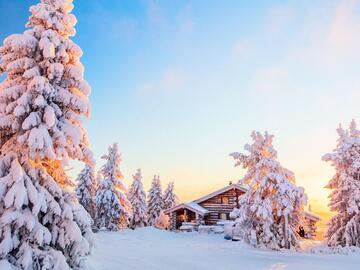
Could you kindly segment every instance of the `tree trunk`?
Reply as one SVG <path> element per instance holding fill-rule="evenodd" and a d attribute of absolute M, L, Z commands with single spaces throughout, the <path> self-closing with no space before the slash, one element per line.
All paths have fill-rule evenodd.
<path fill-rule="evenodd" d="M 284 240 L 285 247 L 286 249 L 290 249 L 290 244 L 288 238 L 288 216 L 287 213 L 284 217 L 284 238 L 285 242 Z"/>

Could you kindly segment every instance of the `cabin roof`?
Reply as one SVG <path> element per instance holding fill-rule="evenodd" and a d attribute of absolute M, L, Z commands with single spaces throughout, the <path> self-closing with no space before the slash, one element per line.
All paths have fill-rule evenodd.
<path fill-rule="evenodd" d="M 310 219 L 310 220 L 319 221 L 321 220 L 320 216 L 317 215 L 313 213 L 308 211 L 304 211 L 306 217 Z"/>
<path fill-rule="evenodd" d="M 232 184 L 225 187 L 215 191 L 200 198 L 196 200 L 193 202 L 200 203 L 209 199 L 220 194 L 225 192 L 229 190 L 236 189 L 240 190 L 244 192 L 248 191 L 247 190 L 247 187 L 243 186 L 239 184 Z"/>
<path fill-rule="evenodd" d="M 194 202 L 188 202 L 186 203 L 182 203 L 164 211 L 165 214 L 169 214 L 170 213 L 184 208 L 199 214 L 202 216 L 203 216 L 209 212 L 209 211 L 198 204 Z"/>

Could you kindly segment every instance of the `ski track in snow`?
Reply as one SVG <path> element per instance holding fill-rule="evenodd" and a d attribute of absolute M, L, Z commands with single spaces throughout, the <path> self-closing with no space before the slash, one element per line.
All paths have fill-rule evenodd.
<path fill-rule="evenodd" d="M 347 255 L 332 254 L 332 255 L 301 253 L 290 251 L 284 251 L 278 252 L 253 248 L 243 243 L 224 240 L 222 235 L 203 235 L 196 233 L 177 233 L 148 228 L 115 232 L 101 232 L 97 234 L 97 244 L 89 260 L 90 270 L 166 270 L 207 270 L 212 269 L 229 270 L 320 270 L 359 269 L 360 261 L 360 253 L 355 253 Z"/>

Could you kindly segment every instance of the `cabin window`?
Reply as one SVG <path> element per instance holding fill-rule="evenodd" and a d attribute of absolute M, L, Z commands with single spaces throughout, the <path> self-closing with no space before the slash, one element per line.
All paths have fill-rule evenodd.
<path fill-rule="evenodd" d="M 222 202 L 222 201 L 221 197 L 216 197 L 216 202 L 217 204 L 221 204 Z"/>
<path fill-rule="evenodd" d="M 222 197 L 222 204 L 229 204 L 229 197 Z"/>
<path fill-rule="evenodd" d="M 228 220 L 229 218 L 229 214 L 227 213 L 220 213 L 219 216 L 220 220 Z"/>

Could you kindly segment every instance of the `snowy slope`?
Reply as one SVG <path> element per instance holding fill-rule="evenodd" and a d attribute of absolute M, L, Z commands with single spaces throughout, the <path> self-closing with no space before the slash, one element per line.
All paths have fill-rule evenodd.
<path fill-rule="evenodd" d="M 223 270 L 280 270 L 289 269 L 293 270 L 306 269 L 318 270 L 359 269 L 360 261 L 360 253 L 354 253 L 347 255 L 329 255 L 272 251 L 255 249 L 241 243 L 223 240 L 222 235 L 200 235 L 196 233 L 177 233 L 148 228 L 129 230 L 118 232 L 102 232 L 97 235 L 97 245 L 89 262 L 91 269 L 104 270 L 114 270 L 118 269 L 127 270 L 200 270 L 216 269 Z"/>

